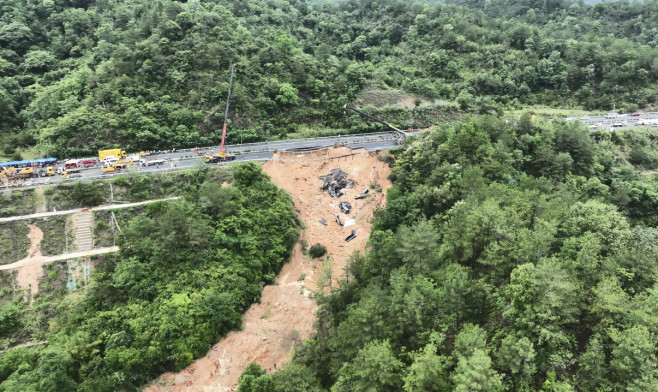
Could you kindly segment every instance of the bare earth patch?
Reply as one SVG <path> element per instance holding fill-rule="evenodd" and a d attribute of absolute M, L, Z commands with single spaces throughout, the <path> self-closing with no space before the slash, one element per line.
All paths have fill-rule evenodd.
<path fill-rule="evenodd" d="M 16 277 L 16 283 L 21 288 L 30 289 L 30 298 L 33 298 L 38 291 L 38 282 L 43 273 L 43 268 L 41 262 L 36 262 L 27 264 L 18 270 L 18 273 Z M 28 226 L 30 230 L 28 236 L 30 243 L 27 259 L 38 258 L 42 257 L 41 250 L 41 242 L 43 238 L 43 233 L 39 227 L 33 224 L 29 224 Z"/>
<path fill-rule="evenodd" d="M 40 186 L 35 188 L 35 213 L 42 213 L 47 211 L 46 199 L 44 193 L 44 186 Z"/>
<path fill-rule="evenodd" d="M 355 251 L 364 251 L 370 232 L 373 210 L 385 205 L 385 193 L 391 185 L 388 176 L 390 172 L 388 165 L 377 160 L 376 153 L 339 147 L 314 153 L 278 153 L 262 167 L 275 184 L 291 194 L 296 208 L 306 225 L 301 234 L 301 240 L 305 240 L 309 246 L 319 242 L 327 248 L 327 256 L 333 260 L 331 274 L 334 280 L 345 277 L 345 269 L 349 256 Z M 274 363 L 279 368 L 289 360 L 294 346 L 312 337 L 317 306 L 310 292 L 318 289 L 322 266 L 322 261 L 311 259 L 303 254 L 299 242 L 290 261 L 283 268 L 276 280 L 277 285 L 265 286 L 260 304 L 253 304 L 244 315 L 242 330 L 232 332 L 212 347 L 206 356 L 196 361 L 182 372 L 165 374 L 144 390 L 149 392 L 180 391 L 226 392 L 236 390 L 241 372 L 251 361 L 275 372 Z M 319 177 L 329 173 L 332 169 L 340 169 L 348 173 L 348 179 L 355 180 L 355 188 L 347 188 L 348 193 L 340 198 L 333 198 L 321 190 L 323 182 Z M 372 183 L 381 187 L 381 192 L 371 191 L 365 199 L 355 201 L 355 197 Z M 343 221 L 347 218 L 354 219 L 354 226 L 342 227 L 333 221 L 336 214 L 340 214 Z M 340 213 L 338 205 L 340 201 L 350 201 L 353 210 L 347 215 Z M 357 230 L 357 237 L 348 243 L 344 240 L 353 230 Z M 327 222 L 327 227 L 318 221 L 323 217 Z"/>

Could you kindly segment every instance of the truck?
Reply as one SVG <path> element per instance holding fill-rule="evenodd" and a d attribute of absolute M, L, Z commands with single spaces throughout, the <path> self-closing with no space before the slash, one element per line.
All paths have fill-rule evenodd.
<path fill-rule="evenodd" d="M 77 173 L 81 172 L 83 168 L 81 167 L 59 167 L 56 172 L 58 174 L 70 174 Z"/>
<path fill-rule="evenodd" d="M 163 159 L 149 160 L 145 160 L 145 159 L 140 161 L 142 167 L 143 166 L 155 166 L 164 165 L 168 162 L 167 161 Z"/>
<path fill-rule="evenodd" d="M 106 163 L 101 169 L 104 173 L 108 173 L 117 171 L 128 168 L 132 163 L 132 161 L 130 160 L 125 159 L 121 159 L 111 163 Z"/>
<path fill-rule="evenodd" d="M 50 166 L 45 168 L 39 169 L 38 174 L 41 177 L 55 176 L 56 172 L 52 166 Z"/>
<path fill-rule="evenodd" d="M 98 152 L 99 156 L 99 160 L 103 161 L 110 158 L 123 159 L 127 158 L 126 157 L 126 152 L 120 149 L 110 149 L 106 150 L 102 150 Z"/>
<path fill-rule="evenodd" d="M 208 163 L 215 163 L 231 161 L 235 160 L 235 155 L 224 152 L 218 152 L 218 153 L 210 155 L 205 155 L 205 162 Z"/>

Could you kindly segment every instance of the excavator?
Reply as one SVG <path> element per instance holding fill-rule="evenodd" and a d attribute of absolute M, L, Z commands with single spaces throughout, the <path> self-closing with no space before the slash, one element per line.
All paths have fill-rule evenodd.
<path fill-rule="evenodd" d="M 230 98 L 232 90 L 235 68 L 236 64 L 233 64 L 231 68 L 231 72 L 229 88 L 227 101 L 225 113 L 225 118 L 223 126 L 222 137 L 220 147 L 220 151 L 215 154 L 209 154 L 205 155 L 205 163 L 217 163 L 222 162 L 231 161 L 235 160 L 235 155 L 225 152 L 225 144 L 229 106 Z"/>
<path fill-rule="evenodd" d="M 16 179 L 21 179 L 34 178 L 39 176 L 39 173 L 35 171 L 33 167 L 25 167 L 27 168 L 22 168 L 20 171 L 14 172 L 12 177 Z"/>
<path fill-rule="evenodd" d="M 120 160 L 110 163 L 105 164 L 101 169 L 104 173 L 108 173 L 126 169 L 127 168 L 132 165 L 133 161 L 128 159 L 120 159 Z"/>

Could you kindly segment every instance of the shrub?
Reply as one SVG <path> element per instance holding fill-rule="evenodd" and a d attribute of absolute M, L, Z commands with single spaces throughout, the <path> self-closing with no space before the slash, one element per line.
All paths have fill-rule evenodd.
<path fill-rule="evenodd" d="M 315 244 L 310 247 L 309 252 L 310 257 L 314 258 L 314 259 L 322 257 L 327 253 L 326 247 L 318 243 Z"/>

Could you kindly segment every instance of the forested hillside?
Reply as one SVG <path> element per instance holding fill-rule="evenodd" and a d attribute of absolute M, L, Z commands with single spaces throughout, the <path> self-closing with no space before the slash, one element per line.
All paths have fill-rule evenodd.
<path fill-rule="evenodd" d="M 298 237 L 299 225 L 289 196 L 274 186 L 256 164 L 248 163 L 232 169 L 202 170 L 180 173 L 178 179 L 187 187 L 179 201 L 150 203 L 144 212 L 125 218 L 117 244 L 122 249 L 118 254 L 97 260 L 91 283 L 81 294 L 66 295 L 65 284 L 62 293 L 52 294 L 54 281 L 66 279 L 66 266 L 50 268 L 33 304 L 23 301 L 22 292 L 14 290 L 13 275 L 7 272 L 0 273 L 0 370 L 0 391 L 5 392 L 74 392 L 132 391 L 166 371 L 182 369 L 207 351 L 221 336 L 240 326 L 242 313 L 261 295 L 263 285 L 271 283 L 290 253 Z M 20 342 L 48 341 L 44 346 L 5 348 Z M 148 182 L 136 176 L 131 179 L 141 191 L 149 190 Z"/>
<path fill-rule="evenodd" d="M 271 376 L 254 364 L 243 373 L 240 392 L 299 391 L 363 392 L 368 391 L 596 391 L 649 391 L 658 390 L 658 268 L 657 227 L 658 179 L 653 171 L 645 171 L 633 156 L 646 149 L 654 158 L 658 133 L 650 131 L 606 132 L 591 136 L 585 126 L 561 122 L 532 124 L 526 114 L 517 125 L 507 125 L 491 117 L 473 118 L 424 134 L 398 153 L 393 168 L 394 187 L 388 192 L 388 206 L 377 216 L 366 255 L 353 255 L 350 267 L 351 276 L 336 294 L 321 299 L 317 336 L 297 351 L 295 363 Z"/>
<path fill-rule="evenodd" d="M 120 146 L 128 150 L 175 148 L 216 144 L 222 121 L 230 63 L 237 63 L 237 82 L 232 107 L 229 137 L 231 141 L 273 139 L 306 128 L 341 128 L 354 131 L 371 129 L 359 117 L 343 115 L 343 105 L 356 99 L 365 86 L 403 91 L 420 101 L 456 101 L 463 110 L 487 113 L 509 107 L 538 104 L 628 110 L 654 103 L 658 71 L 658 1 L 598 3 L 592 6 L 573 0 L 535 1 L 459 1 L 454 5 L 401 0 L 320 2 L 299 0 L 190 1 L 152 0 L 1 0 L 0 5 L 0 154 L 9 158 L 29 149 L 31 154 L 49 154 L 61 157 L 91 154 L 103 147 Z"/>

